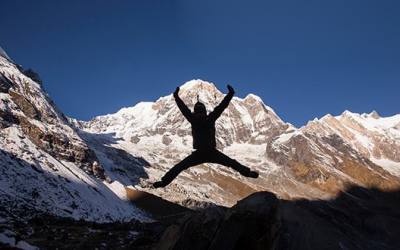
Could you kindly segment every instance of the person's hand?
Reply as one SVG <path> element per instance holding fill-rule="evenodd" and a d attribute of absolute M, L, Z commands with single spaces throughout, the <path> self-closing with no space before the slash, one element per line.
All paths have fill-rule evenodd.
<path fill-rule="evenodd" d="M 235 92 L 232 86 L 228 84 L 227 87 L 230 93 L 234 94 Z"/>
<path fill-rule="evenodd" d="M 180 89 L 178 86 L 173 94 L 175 98 L 177 95 L 178 97 L 178 94 L 180 90 Z"/>

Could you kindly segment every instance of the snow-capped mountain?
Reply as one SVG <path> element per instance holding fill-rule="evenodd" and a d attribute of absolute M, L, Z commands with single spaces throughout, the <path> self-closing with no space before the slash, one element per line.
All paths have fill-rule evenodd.
<path fill-rule="evenodd" d="M 346 112 L 336 117 L 328 115 L 320 119 L 312 121 L 302 128 L 297 128 L 281 120 L 274 111 L 257 96 L 250 94 L 243 99 L 235 97 L 227 109 L 216 123 L 218 147 L 225 153 L 261 173 L 257 180 L 242 177 L 237 173 L 220 165 L 208 164 L 191 168 L 183 173 L 167 188 L 159 190 L 148 189 L 138 178 L 152 182 L 160 178 L 165 172 L 191 152 L 192 144 L 190 125 L 182 116 L 171 94 L 152 102 L 143 102 L 131 107 L 122 109 L 116 113 L 97 117 L 88 122 L 75 122 L 82 130 L 82 135 L 95 152 L 104 166 L 107 174 L 127 185 L 145 189 L 173 201 L 190 204 L 193 200 L 210 202 L 225 205 L 231 205 L 237 200 L 254 191 L 267 190 L 274 192 L 285 198 L 303 197 L 320 198 L 332 196 L 350 184 L 365 186 L 375 186 L 385 190 L 400 187 L 398 172 L 400 168 L 399 152 L 400 148 L 399 131 L 400 115 L 386 118 L 378 117 L 376 113 L 359 115 Z M 224 94 L 216 88 L 214 84 L 200 80 L 193 80 L 181 85 L 180 96 L 191 109 L 197 100 L 197 94 L 210 112 L 222 99 Z M 139 175 L 131 174 L 134 169 L 125 156 L 121 157 L 121 152 L 146 162 Z M 111 148 L 116 153 L 110 153 Z"/>
<path fill-rule="evenodd" d="M 286 174 L 273 162 L 269 161 L 265 156 L 265 150 L 267 143 L 280 134 L 293 127 L 280 119 L 271 108 L 265 105 L 258 96 L 250 94 L 243 99 L 235 97 L 227 109 L 217 121 L 216 128 L 218 136 L 217 141 L 217 147 L 223 148 L 225 153 L 232 157 L 237 157 L 244 163 L 263 173 L 259 179 L 250 181 L 242 177 L 236 172 L 221 166 L 209 164 L 192 168 L 185 172 L 167 188 L 160 191 L 151 189 L 145 189 L 173 201 L 183 202 L 203 201 L 226 205 L 235 203 L 240 198 L 256 190 L 271 189 L 278 183 L 283 182 L 287 184 L 274 189 L 289 196 L 305 195 L 303 188 L 297 188 L 303 184 L 285 178 Z M 159 98 L 156 102 L 143 102 L 129 108 L 124 108 L 114 114 L 97 117 L 88 122 L 76 122 L 76 126 L 82 129 L 81 135 L 95 151 L 106 171 L 106 175 L 127 185 L 132 185 L 138 188 L 147 185 L 139 182 L 138 177 L 143 176 L 148 182 L 152 182 L 160 178 L 166 171 L 192 151 L 192 142 L 190 125 L 184 118 L 177 107 L 172 95 Z M 198 97 L 206 104 L 208 111 L 212 110 L 222 99 L 224 94 L 217 89 L 214 84 L 200 80 L 193 80 L 181 85 L 180 97 L 192 108 Z M 144 166 L 139 170 L 133 166 L 129 158 L 139 159 L 145 162 Z M 307 193 L 314 194 L 320 196 L 319 190 L 312 191 L 307 189 Z M 136 176 L 133 171 L 141 172 Z"/>
<path fill-rule="evenodd" d="M 302 128 L 282 134 L 267 146 L 267 156 L 279 164 L 289 167 L 296 179 L 330 193 L 334 193 L 345 188 L 350 183 L 370 187 L 376 187 L 386 190 L 394 189 L 399 187 L 399 173 L 400 167 L 399 156 L 400 144 L 399 115 L 385 118 L 380 117 L 375 111 L 370 114 L 357 114 L 346 111 L 338 116 L 327 115 L 320 119 L 315 119 Z"/>
<path fill-rule="evenodd" d="M 0 206 L 9 209 L 12 215 L 19 209 L 29 208 L 38 212 L 47 212 L 61 216 L 66 216 L 74 218 L 101 221 L 119 220 L 136 218 L 141 219 L 146 218 L 145 214 L 134 207 L 126 198 L 124 186 L 116 182 L 107 182 L 103 168 L 95 154 L 74 130 L 65 116 L 56 107 L 39 83 L 34 81 L 38 76 L 30 70 L 26 71 L 20 66 L 11 61 L 5 52 L 1 50 L 0 59 Z"/>

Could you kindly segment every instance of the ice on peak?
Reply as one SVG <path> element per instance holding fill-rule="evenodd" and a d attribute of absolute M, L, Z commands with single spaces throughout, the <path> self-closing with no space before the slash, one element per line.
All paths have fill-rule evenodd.
<path fill-rule="evenodd" d="M 355 114 L 351 112 L 352 111 L 346 110 L 340 115 L 347 116 L 351 116 Z"/>
<path fill-rule="evenodd" d="M 244 98 L 245 100 L 248 99 L 253 99 L 261 103 L 263 103 L 263 100 L 258 96 L 254 94 L 251 93 L 249 94 Z"/>
<path fill-rule="evenodd" d="M 329 113 L 325 115 L 321 118 L 321 120 L 324 119 L 329 119 L 334 117 Z"/>
<path fill-rule="evenodd" d="M 194 79 L 186 82 L 182 85 L 180 87 L 182 90 L 187 89 L 197 88 L 200 87 L 200 88 L 205 87 L 211 87 L 216 88 L 215 84 L 199 79 Z"/>

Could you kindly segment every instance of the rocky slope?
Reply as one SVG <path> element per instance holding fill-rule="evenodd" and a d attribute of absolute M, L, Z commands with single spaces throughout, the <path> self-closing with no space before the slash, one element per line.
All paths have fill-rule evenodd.
<path fill-rule="evenodd" d="M 136 218 L 145 218 L 144 214 L 123 198 L 126 197 L 124 187 L 117 182 L 111 183 L 105 181 L 104 170 L 96 155 L 75 131 L 66 118 L 57 108 L 38 82 L 40 78 L 31 70 L 27 71 L 12 61 L 3 51 L 0 55 L 0 206 L 5 207 L 11 215 L 20 206 L 28 206 L 40 212 L 47 212 L 62 216 L 67 216 L 72 218 L 105 221 Z"/>
<path fill-rule="evenodd" d="M 350 183 L 370 187 L 376 187 L 386 190 L 392 190 L 399 187 L 399 176 L 400 164 L 399 160 L 400 140 L 400 114 L 392 117 L 382 118 L 375 112 L 360 115 L 346 111 L 342 114 L 335 117 L 328 115 L 310 122 L 305 126 L 297 130 L 282 134 L 267 146 L 267 156 L 281 165 L 287 166 L 289 171 L 293 173 L 296 179 L 330 193 L 341 190 Z"/>

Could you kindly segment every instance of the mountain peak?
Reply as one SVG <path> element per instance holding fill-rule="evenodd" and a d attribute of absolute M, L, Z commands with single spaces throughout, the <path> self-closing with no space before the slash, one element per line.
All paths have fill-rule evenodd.
<path fill-rule="evenodd" d="M 354 113 L 348 110 L 345 110 L 344 113 L 343 111 L 341 115 L 344 116 L 350 116 L 354 115 Z"/>
<path fill-rule="evenodd" d="M 252 99 L 261 103 L 263 103 L 263 100 L 258 96 L 254 94 L 251 93 L 249 94 L 243 99 L 246 100 Z"/>
<path fill-rule="evenodd" d="M 371 117 L 377 119 L 381 118 L 380 117 L 379 113 L 377 111 L 373 110 L 369 115 Z"/>
<path fill-rule="evenodd" d="M 187 82 L 180 86 L 181 91 L 184 93 L 190 94 L 189 95 L 203 92 L 204 93 L 210 93 L 214 94 L 216 93 L 220 94 L 221 93 L 217 88 L 214 83 L 209 82 L 199 79 L 194 79 Z"/>
<path fill-rule="evenodd" d="M 220 100 L 222 96 L 222 92 L 218 90 L 215 84 L 199 79 L 195 79 L 187 82 L 180 86 L 180 95 L 182 99 L 187 102 L 194 104 L 199 96 L 200 102 L 208 103 L 214 105 Z"/>
<path fill-rule="evenodd" d="M 179 87 L 182 89 L 182 90 L 196 88 L 216 88 L 215 84 L 199 79 L 193 79 L 191 80 L 186 82 Z"/>

